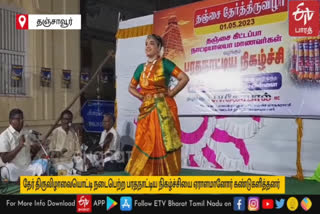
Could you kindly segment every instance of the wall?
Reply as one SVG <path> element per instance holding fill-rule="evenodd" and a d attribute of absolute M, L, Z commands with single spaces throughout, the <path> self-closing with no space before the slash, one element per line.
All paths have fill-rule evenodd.
<path fill-rule="evenodd" d="M 24 72 L 25 72 L 28 83 L 28 95 L 23 97 L 13 96 L 0 96 L 0 131 L 3 131 L 8 125 L 8 117 L 9 111 L 13 108 L 20 108 L 24 111 L 25 117 L 25 125 L 42 132 L 46 133 L 59 116 L 61 112 L 74 98 L 78 93 L 80 89 L 79 84 L 80 60 L 80 30 L 48 30 L 46 31 L 40 30 L 28 31 L 27 32 L 27 42 L 26 52 L 27 60 Z M 80 14 L 80 0 L 0 0 L 0 7 L 17 9 L 21 9 L 28 14 Z M 52 74 L 52 84 L 50 88 L 45 88 L 40 86 L 40 67 L 47 67 L 51 68 Z M 61 87 L 62 69 L 72 69 L 72 82 L 70 89 L 65 89 Z M 78 123 L 83 122 L 80 113 L 80 103 L 79 98 L 70 110 L 74 113 L 74 122 Z"/>

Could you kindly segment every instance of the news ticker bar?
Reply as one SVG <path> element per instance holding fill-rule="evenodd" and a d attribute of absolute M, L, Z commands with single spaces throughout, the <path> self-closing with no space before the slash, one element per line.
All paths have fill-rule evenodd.
<path fill-rule="evenodd" d="M 11 211 L 21 211 L 21 208 L 28 208 L 28 211 L 45 211 L 50 209 L 50 211 L 79 212 L 79 209 L 87 208 L 87 213 L 91 213 L 110 211 L 114 212 L 125 211 L 131 211 L 138 214 L 138 211 L 169 210 L 188 210 L 195 211 L 199 209 L 209 211 L 226 211 L 226 213 L 235 213 L 243 211 L 251 211 L 267 213 L 291 213 L 294 211 L 297 213 L 313 213 L 320 208 L 320 199 L 319 195 L 313 195 L 309 196 L 301 195 L 252 195 L 248 196 L 238 195 L 113 195 L 57 195 L 53 196 L 47 195 L 11 195 L 1 196 L 0 201 L 0 210 Z M 307 197 L 309 203 L 303 203 Z M 295 202 L 292 202 L 292 197 Z"/>
<path fill-rule="evenodd" d="M 81 28 L 81 15 L 77 14 L 17 14 L 16 17 L 16 29 L 21 30 L 80 30 Z"/>
<path fill-rule="evenodd" d="M 20 181 L 20 193 L 25 194 L 285 194 L 285 176 L 21 176 Z"/>

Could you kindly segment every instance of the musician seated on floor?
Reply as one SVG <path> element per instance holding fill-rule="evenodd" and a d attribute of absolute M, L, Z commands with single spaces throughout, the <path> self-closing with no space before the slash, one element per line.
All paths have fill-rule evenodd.
<path fill-rule="evenodd" d="M 81 167 L 82 157 L 81 153 L 79 137 L 76 131 L 72 125 L 73 115 L 71 111 L 67 110 L 62 112 L 60 117 L 61 121 L 61 126 L 54 129 L 51 135 L 48 140 L 49 140 L 49 155 L 53 165 L 58 175 L 72 175 L 75 169 L 82 171 L 85 171 L 85 169 Z"/>
<path fill-rule="evenodd" d="M 23 112 L 19 109 L 12 109 L 9 114 L 9 127 L 4 131 L 0 135 L 0 157 L 4 165 L 1 169 L 1 177 L 10 181 L 14 182 L 19 180 L 20 176 L 32 176 L 36 175 L 39 176 L 45 173 L 47 165 L 47 160 L 44 159 L 32 160 L 41 148 L 39 144 L 31 142 L 26 136 L 28 132 L 23 128 L 24 124 L 24 117 Z"/>
<path fill-rule="evenodd" d="M 109 114 L 105 114 L 103 118 L 103 124 L 104 130 L 101 134 L 100 141 L 98 145 L 94 145 L 90 148 L 90 152 L 87 156 L 91 166 L 99 168 L 103 167 L 105 171 L 116 171 L 123 170 L 124 164 L 121 156 L 120 147 L 120 139 L 119 135 L 113 126 L 114 124 L 114 119 L 113 115 Z"/>

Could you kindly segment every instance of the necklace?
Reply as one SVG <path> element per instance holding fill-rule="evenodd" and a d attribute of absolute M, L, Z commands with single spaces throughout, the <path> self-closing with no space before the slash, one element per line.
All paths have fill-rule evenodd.
<path fill-rule="evenodd" d="M 148 77 L 149 79 L 152 70 L 157 60 L 158 59 L 156 59 L 152 61 L 152 64 L 150 70 L 149 68 L 147 72 L 146 70 L 147 66 L 148 63 L 145 63 L 142 77 L 143 77 L 143 84 L 144 86 L 148 86 L 149 82 L 148 81 Z M 149 63 L 151 63 L 150 61 Z"/>

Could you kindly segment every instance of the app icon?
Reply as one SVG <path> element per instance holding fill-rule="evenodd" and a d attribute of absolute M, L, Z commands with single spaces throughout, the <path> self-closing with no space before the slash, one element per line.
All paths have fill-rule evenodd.
<path fill-rule="evenodd" d="M 248 210 L 251 211 L 259 211 L 260 207 L 260 201 L 259 197 L 249 197 L 248 200 Z"/>
<path fill-rule="evenodd" d="M 132 209 L 132 197 L 128 196 L 124 196 L 126 197 L 121 197 L 120 200 L 120 210 L 123 211 L 131 211 Z"/>
<path fill-rule="evenodd" d="M 92 196 L 90 195 L 77 195 L 77 206 L 76 204 L 77 212 L 80 213 L 91 213 L 92 211 Z"/>
<path fill-rule="evenodd" d="M 304 197 L 300 204 L 302 208 L 306 211 L 307 211 L 311 208 L 312 204 L 311 200 L 307 197 Z"/>
<path fill-rule="evenodd" d="M 294 197 L 290 197 L 287 201 L 287 208 L 291 211 L 295 211 L 298 207 L 298 200 Z"/>
<path fill-rule="evenodd" d="M 106 207 L 107 211 L 108 211 L 117 205 L 118 203 L 111 198 L 107 196 L 107 197 L 106 201 L 107 199 Z"/>
<path fill-rule="evenodd" d="M 244 211 L 245 209 L 245 197 L 234 197 L 233 203 L 233 207 L 234 211 Z"/>
<path fill-rule="evenodd" d="M 277 209 L 281 209 L 284 205 L 285 199 L 281 199 L 278 201 L 279 200 L 275 200 L 276 206 L 275 208 Z"/>
<path fill-rule="evenodd" d="M 273 199 L 263 199 L 262 202 L 262 208 L 265 209 L 273 209 L 274 207 L 274 203 Z"/>

